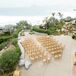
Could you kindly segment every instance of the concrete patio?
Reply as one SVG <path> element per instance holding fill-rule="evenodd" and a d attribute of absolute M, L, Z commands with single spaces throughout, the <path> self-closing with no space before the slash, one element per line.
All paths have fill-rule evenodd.
<path fill-rule="evenodd" d="M 45 64 L 41 61 L 33 63 L 31 67 L 27 70 L 26 71 L 25 67 L 21 67 L 20 70 L 21 71 L 20 76 L 73 76 L 72 72 L 73 74 L 73 52 L 76 51 L 76 41 L 74 40 L 69 36 L 65 36 L 61 35 L 63 36 L 54 36 L 58 41 L 63 43 L 65 45 L 65 49 L 63 50 L 63 54 L 61 59 L 59 60 L 54 60 L 53 57 L 50 64 Z"/>

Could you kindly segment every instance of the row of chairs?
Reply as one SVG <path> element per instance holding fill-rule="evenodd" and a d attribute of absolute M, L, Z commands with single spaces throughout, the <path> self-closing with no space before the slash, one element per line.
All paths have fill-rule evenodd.
<path fill-rule="evenodd" d="M 23 47 L 25 48 L 26 52 L 25 52 L 28 56 L 33 62 L 38 60 L 42 60 L 44 62 L 49 62 L 51 59 L 48 52 L 47 54 L 45 50 L 44 52 L 44 49 L 40 46 L 34 43 L 34 42 L 31 38 L 27 40 L 26 41 L 26 37 L 25 39 L 22 43 Z"/>
<path fill-rule="evenodd" d="M 55 58 L 60 58 L 62 56 L 63 48 L 64 48 L 62 44 L 58 43 L 58 41 L 56 41 L 53 37 L 45 36 L 39 36 L 37 39 L 42 45 L 43 46 L 47 49 L 49 53 L 51 53 L 54 57 Z"/>

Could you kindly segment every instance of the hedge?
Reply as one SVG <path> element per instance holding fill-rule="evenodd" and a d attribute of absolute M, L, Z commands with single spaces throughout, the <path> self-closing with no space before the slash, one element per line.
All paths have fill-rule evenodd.
<path fill-rule="evenodd" d="M 32 30 L 37 32 L 46 33 L 46 30 L 34 27 L 33 26 Z"/>
<path fill-rule="evenodd" d="M 72 39 L 76 39 L 76 36 L 74 35 L 73 34 Z"/>
<path fill-rule="evenodd" d="M 20 56 L 20 50 L 17 48 L 12 49 L 11 47 L 11 49 L 6 51 L 1 55 L 0 60 L 0 68 L 4 70 L 3 71 L 8 73 L 11 72 L 16 69 L 16 64 L 17 66 Z"/>
<path fill-rule="evenodd" d="M 0 39 L 0 45 L 3 41 L 4 42 L 10 39 L 12 37 L 10 36 L 1 36 Z"/>
<path fill-rule="evenodd" d="M 6 45 L 10 42 L 8 41 L 1 43 L 0 46 L 0 50 L 1 50 L 6 46 L 8 46 Z"/>
<path fill-rule="evenodd" d="M 55 30 L 50 29 L 52 30 L 49 29 L 45 30 L 46 29 L 42 29 L 35 27 L 34 26 L 32 30 L 37 32 L 44 33 L 49 34 L 47 35 L 52 35 L 57 33 L 58 32 L 54 29 Z"/>
<path fill-rule="evenodd" d="M 12 40 L 11 38 L 11 43 L 15 46 L 19 45 L 17 44 L 18 42 L 17 43 L 17 38 L 13 38 Z"/>

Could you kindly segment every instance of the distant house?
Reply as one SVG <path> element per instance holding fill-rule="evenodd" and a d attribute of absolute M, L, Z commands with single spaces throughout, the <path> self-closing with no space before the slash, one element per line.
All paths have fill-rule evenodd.
<path fill-rule="evenodd" d="M 74 19 L 69 22 L 65 22 L 65 25 L 63 27 L 63 31 L 67 32 L 68 34 L 70 32 L 71 33 L 75 31 L 76 31 L 76 19 Z"/>

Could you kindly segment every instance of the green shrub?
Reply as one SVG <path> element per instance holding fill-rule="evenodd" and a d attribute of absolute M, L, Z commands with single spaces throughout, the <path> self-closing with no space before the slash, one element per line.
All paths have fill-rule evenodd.
<path fill-rule="evenodd" d="M 4 72 L 8 72 L 6 73 L 11 72 L 16 68 L 16 66 L 18 63 L 20 57 L 20 53 L 18 47 L 17 49 L 16 48 L 12 49 L 6 51 L 1 55 L 0 60 L 0 66 L 2 70 L 3 68 Z"/>
<path fill-rule="evenodd" d="M 49 36 L 51 34 L 50 30 L 47 30 L 46 32 Z"/>
<path fill-rule="evenodd" d="M 72 36 L 73 39 L 76 39 L 76 34 L 75 32 Z"/>
<path fill-rule="evenodd" d="M 76 36 L 74 35 L 71 37 L 74 39 L 76 39 Z"/>
<path fill-rule="evenodd" d="M 57 34 L 57 32 L 55 28 L 53 30 L 53 28 L 45 30 L 46 29 L 42 29 L 35 27 L 34 26 L 32 30 L 37 32 L 44 33 L 49 34 L 47 35 L 52 35 Z"/>
<path fill-rule="evenodd" d="M 49 31 L 50 35 L 57 35 L 59 33 L 55 30 L 49 30 L 50 32 Z"/>
<path fill-rule="evenodd" d="M 42 33 L 46 33 L 46 30 L 45 29 L 41 29 L 39 28 L 33 27 L 33 29 L 31 30 Z"/>
<path fill-rule="evenodd" d="M 9 34 L 3 33 L 4 34 L 0 34 L 0 36 L 9 36 Z"/>
<path fill-rule="evenodd" d="M 75 36 L 73 34 L 72 39 L 75 39 Z"/>
<path fill-rule="evenodd" d="M 10 34 L 9 30 L 8 32 L 4 32 L 5 35 L 10 35 Z"/>
<path fill-rule="evenodd" d="M 7 41 L 0 44 L 0 50 L 1 50 L 6 46 L 8 46 L 6 45 L 10 42 Z"/>
<path fill-rule="evenodd" d="M 0 45 L 3 41 L 4 42 L 10 39 L 12 37 L 10 36 L 1 36 L 0 39 Z"/>
<path fill-rule="evenodd" d="M 11 41 L 11 43 L 15 46 L 17 46 L 17 42 L 18 44 L 17 39 L 18 38 L 13 38 Z"/>
<path fill-rule="evenodd" d="M 15 38 L 11 40 L 11 42 L 16 48 L 16 52 L 18 52 L 21 56 L 21 52 L 20 49 L 18 45 L 17 38 Z"/>
<path fill-rule="evenodd" d="M 11 40 L 11 42 L 16 48 L 16 52 L 20 54 L 18 55 L 21 55 L 21 53 L 20 49 L 18 45 L 17 38 L 15 38 Z"/>
<path fill-rule="evenodd" d="M 18 45 L 16 47 L 16 53 L 20 54 L 18 55 L 20 56 L 21 55 L 21 51 Z"/>
<path fill-rule="evenodd" d="M 15 38 L 19 37 L 18 36 L 18 33 L 16 32 L 14 33 L 13 33 L 12 37 Z"/>

